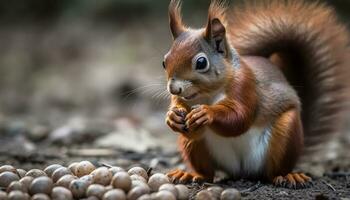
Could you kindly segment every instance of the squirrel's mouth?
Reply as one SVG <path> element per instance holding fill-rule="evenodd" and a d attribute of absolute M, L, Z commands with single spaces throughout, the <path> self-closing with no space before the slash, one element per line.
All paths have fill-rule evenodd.
<path fill-rule="evenodd" d="M 192 100 L 197 97 L 198 93 L 194 93 L 194 94 L 184 97 L 182 97 L 183 99 L 187 101 Z"/>

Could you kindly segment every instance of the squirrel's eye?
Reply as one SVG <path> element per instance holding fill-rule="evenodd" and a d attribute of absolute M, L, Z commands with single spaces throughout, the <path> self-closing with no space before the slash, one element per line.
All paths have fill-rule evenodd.
<path fill-rule="evenodd" d="M 162 63 L 164 70 L 166 68 L 165 61 L 163 61 Z"/>
<path fill-rule="evenodd" d="M 206 57 L 200 57 L 196 60 L 196 64 L 195 69 L 200 72 L 205 72 L 209 70 L 209 64 Z"/>

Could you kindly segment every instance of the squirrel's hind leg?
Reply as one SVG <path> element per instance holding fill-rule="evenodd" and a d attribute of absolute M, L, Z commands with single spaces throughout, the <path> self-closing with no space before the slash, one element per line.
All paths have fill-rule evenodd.
<path fill-rule="evenodd" d="M 271 139 L 269 145 L 266 169 L 267 175 L 274 185 L 279 186 L 291 188 L 303 188 L 307 187 L 311 185 L 311 178 L 302 173 L 291 173 L 303 149 L 303 131 L 302 124 L 300 118 L 300 111 L 294 108 L 287 111 L 282 114 L 277 119 L 272 127 L 271 135 Z"/>
<path fill-rule="evenodd" d="M 182 159 L 186 162 L 188 167 L 194 172 L 188 173 L 190 172 L 185 172 L 181 170 L 175 170 L 171 171 L 167 174 L 173 182 L 181 183 L 200 182 L 212 182 L 214 175 L 215 171 L 212 165 L 212 161 L 209 155 L 204 139 L 192 140 L 188 139 L 183 136 L 179 136 L 179 148 L 182 154 Z"/>

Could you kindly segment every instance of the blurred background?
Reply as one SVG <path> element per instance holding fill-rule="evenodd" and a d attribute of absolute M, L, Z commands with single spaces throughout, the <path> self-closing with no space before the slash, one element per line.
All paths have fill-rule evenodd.
<path fill-rule="evenodd" d="M 7 154 L 17 152 L 35 152 L 43 148 L 51 149 L 53 144 L 57 144 L 60 149 L 72 153 L 66 155 L 84 155 L 90 153 L 74 151 L 67 147 L 83 146 L 87 148 L 98 147 L 127 149 L 131 151 L 141 152 L 159 148 L 169 152 L 176 151 L 176 136 L 165 126 L 164 117 L 168 103 L 166 96 L 162 65 L 163 56 L 169 48 L 172 41 L 168 26 L 167 9 L 168 1 L 158 0 L 27 0 L 0 1 L 0 150 L 0 161 L 10 162 Z M 208 0 L 184 1 L 183 7 L 185 23 L 198 28 L 206 22 L 206 11 L 209 4 Z M 350 1 L 342 0 L 330 0 L 327 2 L 335 7 L 342 21 L 348 25 L 350 15 Z M 100 151 L 100 155 L 111 155 L 106 151 Z M 16 158 L 12 162 L 22 162 Z"/>

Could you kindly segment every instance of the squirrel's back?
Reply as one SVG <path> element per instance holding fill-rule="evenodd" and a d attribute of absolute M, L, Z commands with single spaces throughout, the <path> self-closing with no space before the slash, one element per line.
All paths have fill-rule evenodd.
<path fill-rule="evenodd" d="M 340 123 L 344 117 L 343 112 L 348 100 L 350 71 L 349 66 L 349 36 L 345 26 L 340 23 L 333 9 L 322 3 L 313 3 L 301 1 L 273 1 L 251 1 L 228 11 L 225 16 L 227 23 L 227 31 L 231 42 L 241 55 L 263 56 L 269 59 L 275 64 L 279 66 L 289 82 L 297 92 L 302 104 L 302 119 L 304 130 L 306 147 L 316 144 L 326 136 L 338 132 Z"/>

